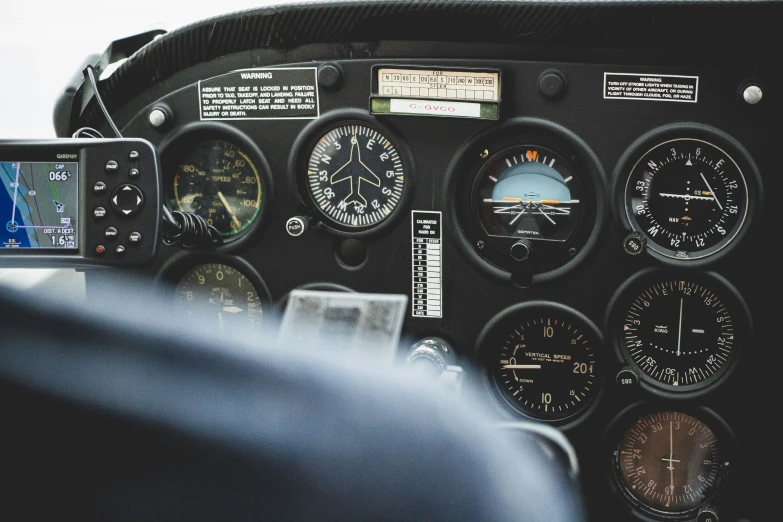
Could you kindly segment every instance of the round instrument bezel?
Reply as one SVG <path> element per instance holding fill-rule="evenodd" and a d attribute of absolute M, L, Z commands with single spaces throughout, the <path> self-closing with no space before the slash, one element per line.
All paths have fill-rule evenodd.
<path fill-rule="evenodd" d="M 604 322 L 607 342 L 612 344 L 617 362 L 621 365 L 631 367 L 638 376 L 641 388 L 652 395 L 672 400 L 691 399 L 708 395 L 716 391 L 729 379 L 736 369 L 745 347 L 752 344 L 753 327 L 749 308 L 737 289 L 727 279 L 716 273 L 651 267 L 638 272 L 621 285 L 610 300 Z M 701 285 L 717 294 L 721 301 L 731 308 L 735 335 L 741 339 L 733 344 L 731 358 L 713 377 L 695 384 L 675 387 L 661 382 L 642 371 L 628 353 L 623 340 L 623 319 L 630 305 L 639 294 L 658 283 L 673 280 L 683 280 Z"/>
<path fill-rule="evenodd" d="M 537 118 L 520 117 L 491 128 L 470 139 L 460 147 L 446 174 L 446 201 L 454 201 L 446 209 L 454 238 L 464 256 L 482 272 L 499 280 L 521 287 L 555 279 L 569 272 L 586 259 L 594 250 L 602 233 L 607 216 L 606 177 L 602 166 L 596 155 L 581 138 L 561 125 Z M 586 196 L 582 222 L 562 248 L 552 254 L 536 259 L 532 256 L 521 263 L 509 257 L 507 249 L 501 250 L 495 247 L 497 240 L 487 234 L 474 211 L 473 188 L 478 175 L 490 160 L 496 160 L 498 153 L 525 144 L 534 145 L 551 150 L 568 159 L 572 167 L 580 177 Z M 515 241 L 509 238 L 509 247 Z"/>
<path fill-rule="evenodd" d="M 379 234 L 395 224 L 408 206 L 415 187 L 415 169 L 412 155 L 406 143 L 391 129 L 366 112 L 355 109 L 339 109 L 323 115 L 304 128 L 293 143 L 288 163 L 288 176 L 290 185 L 297 198 L 297 202 L 302 212 L 313 218 L 311 226 L 322 229 L 333 235 L 346 238 L 351 237 L 360 238 Z M 309 160 L 318 141 L 334 129 L 352 124 L 364 126 L 376 131 L 390 141 L 400 157 L 403 168 L 404 182 L 400 200 L 391 212 L 380 222 L 363 227 L 348 227 L 333 220 L 320 211 L 306 184 L 306 175 Z"/>
<path fill-rule="evenodd" d="M 719 414 L 710 408 L 689 403 L 674 402 L 663 399 L 656 399 L 651 401 L 638 401 L 626 407 L 611 420 L 602 438 L 602 446 L 608 459 L 604 461 L 606 466 L 607 487 L 612 493 L 611 498 L 628 510 L 628 514 L 643 522 L 694 522 L 700 508 L 709 503 L 720 502 L 727 493 L 731 476 L 736 476 L 742 463 L 739 458 L 739 448 L 736 436 L 731 428 Z M 719 483 L 709 498 L 703 501 L 699 507 L 678 513 L 668 513 L 649 507 L 629 490 L 624 483 L 619 466 L 619 447 L 626 432 L 639 420 L 649 415 L 663 412 L 675 412 L 690 415 L 705 424 L 715 435 L 720 444 L 720 450 L 722 475 Z"/>
<path fill-rule="evenodd" d="M 612 199 L 615 204 L 615 222 L 624 235 L 633 232 L 641 233 L 646 239 L 646 253 L 662 265 L 674 267 L 703 267 L 721 259 L 735 250 L 741 243 L 750 228 L 754 215 L 760 212 L 763 202 L 761 176 L 755 163 L 746 148 L 732 137 L 717 128 L 697 123 L 674 123 L 655 128 L 635 140 L 625 151 L 617 163 L 613 175 Z M 629 184 L 636 167 L 655 149 L 672 142 L 682 140 L 691 140 L 704 143 L 717 149 L 735 164 L 745 186 L 746 201 L 745 214 L 731 232 L 730 237 L 721 241 L 718 248 L 709 248 L 710 252 L 694 257 L 679 257 L 675 251 L 664 249 L 650 239 L 648 233 L 628 211 L 627 194 Z"/>
<path fill-rule="evenodd" d="M 216 246 L 215 250 L 222 252 L 232 252 L 248 245 L 259 235 L 266 224 L 266 218 L 270 213 L 274 198 L 274 183 L 270 167 L 264 155 L 252 139 L 235 127 L 217 122 L 194 122 L 177 129 L 159 146 L 163 174 L 164 196 L 167 202 L 174 201 L 173 185 L 174 177 L 172 166 L 185 150 L 193 150 L 200 142 L 210 140 L 220 140 L 234 145 L 250 159 L 260 180 L 261 186 L 261 200 L 260 207 L 251 224 L 241 233 L 231 236 L 223 236 L 223 244 Z"/>
<path fill-rule="evenodd" d="M 491 396 L 494 402 L 505 415 L 518 418 L 533 419 L 567 430 L 576 428 L 589 418 L 599 405 L 605 389 L 608 361 L 604 355 L 605 345 L 600 329 L 586 316 L 572 307 L 552 301 L 529 301 L 508 307 L 497 314 L 485 325 L 478 337 L 473 351 L 481 370 L 481 388 Z M 500 389 L 493 375 L 492 369 L 496 361 L 496 355 L 490 346 L 503 342 L 509 334 L 509 328 L 537 314 L 563 314 L 578 325 L 580 330 L 590 337 L 591 348 L 595 356 L 596 366 L 595 376 L 596 380 L 594 392 L 584 406 L 572 414 L 555 419 L 535 415 L 520 408 Z"/>

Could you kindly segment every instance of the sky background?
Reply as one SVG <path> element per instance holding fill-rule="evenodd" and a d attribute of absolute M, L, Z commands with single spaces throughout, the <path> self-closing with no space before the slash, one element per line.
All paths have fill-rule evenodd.
<path fill-rule="evenodd" d="M 0 133 L 0 139 L 23 138 L 54 138 L 52 119 L 54 103 L 68 81 L 88 55 L 103 52 L 111 41 L 154 29 L 171 30 L 188 23 L 221 14 L 266 5 L 293 2 L 276 0 L 196 0 L 186 1 L 136 0 L 126 5 L 104 0 L 9 0 L 0 9 L 4 29 L 0 32 L 0 65 L 3 77 L 0 83 L 0 105 L 3 123 Z"/>

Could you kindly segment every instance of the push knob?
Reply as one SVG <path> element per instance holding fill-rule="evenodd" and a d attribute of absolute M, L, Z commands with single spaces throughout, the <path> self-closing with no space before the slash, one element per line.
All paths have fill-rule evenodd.
<path fill-rule="evenodd" d="M 510 251 L 510 256 L 515 260 L 520 262 L 526 260 L 532 252 L 533 248 L 531 242 L 523 239 L 518 241 L 511 246 Z"/>
<path fill-rule="evenodd" d="M 455 356 L 452 348 L 444 339 L 437 337 L 428 337 L 422 339 L 413 345 L 407 358 L 406 365 L 410 366 L 413 370 L 423 374 L 437 377 L 447 370 L 448 366 L 453 365 L 455 361 Z"/>

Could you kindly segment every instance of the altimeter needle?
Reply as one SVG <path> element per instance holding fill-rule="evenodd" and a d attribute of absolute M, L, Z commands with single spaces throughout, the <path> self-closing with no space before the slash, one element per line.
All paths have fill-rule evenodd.
<path fill-rule="evenodd" d="M 223 195 L 221 191 L 217 192 L 219 198 L 224 205 L 226 209 L 229 213 L 231 215 L 232 219 L 239 229 L 242 225 L 241 222 L 237 217 L 231 206 L 229 204 L 226 199 Z"/>

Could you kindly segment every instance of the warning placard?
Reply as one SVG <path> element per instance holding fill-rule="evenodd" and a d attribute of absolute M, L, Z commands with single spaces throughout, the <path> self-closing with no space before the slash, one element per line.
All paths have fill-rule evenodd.
<path fill-rule="evenodd" d="M 604 99 L 612 99 L 680 102 L 697 103 L 699 76 L 650 75 L 631 73 L 604 73 Z"/>
<path fill-rule="evenodd" d="M 220 76 L 200 81 L 198 85 L 201 120 L 243 120 L 266 119 L 316 119 L 319 115 L 319 107 L 316 74 L 316 68 L 259 68 L 234 71 Z"/>

